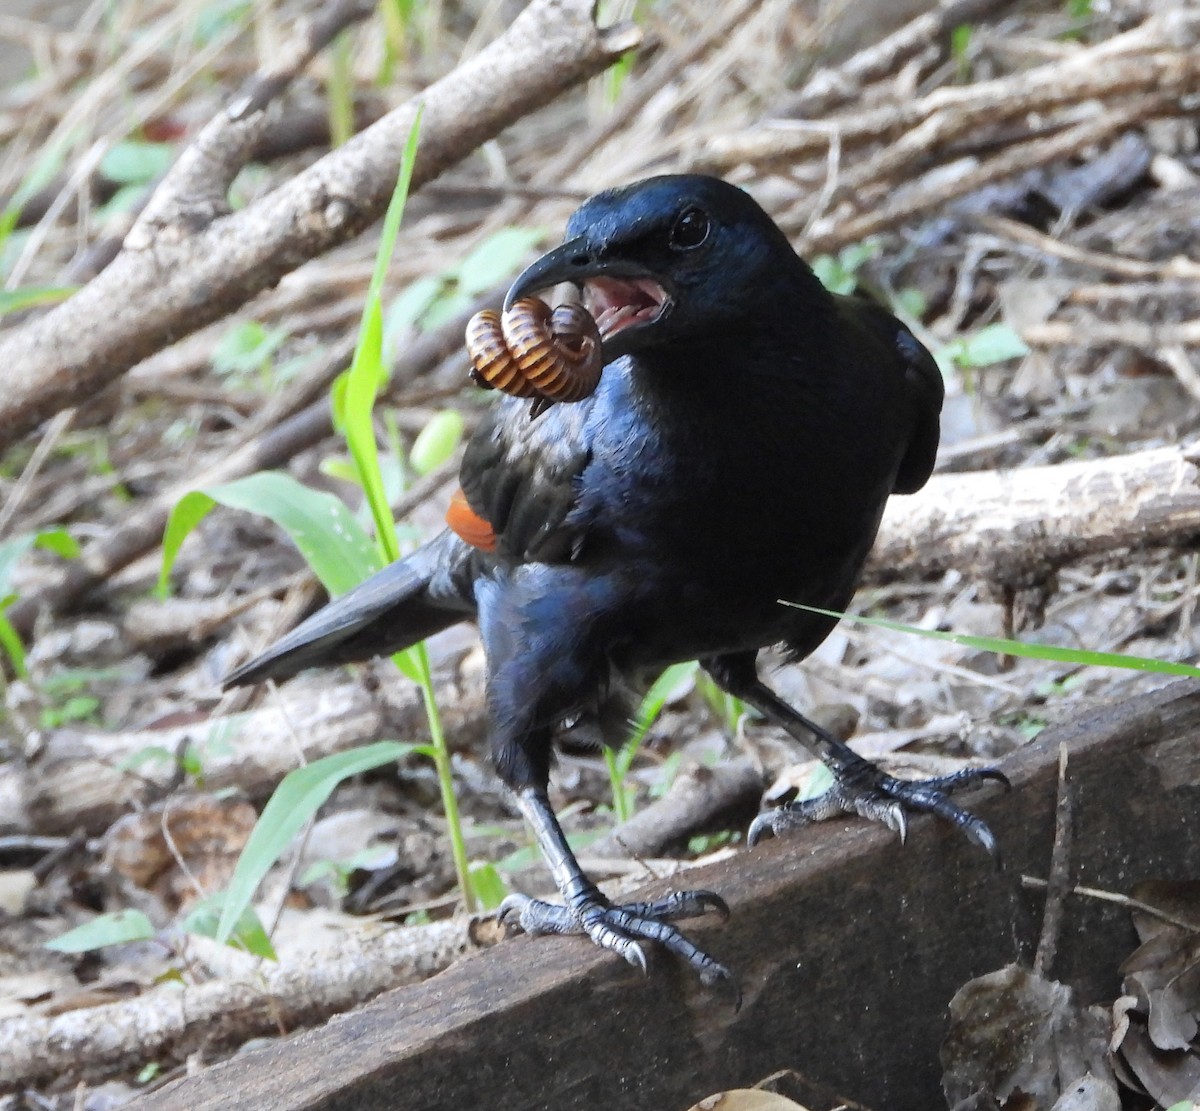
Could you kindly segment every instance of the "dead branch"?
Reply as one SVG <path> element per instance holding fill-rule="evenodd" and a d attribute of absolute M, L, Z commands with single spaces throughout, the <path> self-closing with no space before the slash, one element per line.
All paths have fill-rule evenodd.
<path fill-rule="evenodd" d="M 1113 550 L 1189 542 L 1200 533 L 1200 474 L 1197 445 L 1148 450 L 1114 458 L 1015 470 L 936 475 L 918 495 L 890 499 L 868 567 L 867 581 L 878 582 L 899 577 L 935 577 L 953 568 L 1002 588 L 1021 589 L 1046 582 L 1057 568 L 1073 560 Z"/>
<path fill-rule="evenodd" d="M 100 1080 L 135 1068 L 149 1060 L 178 1064 L 195 1052 L 210 1053 L 242 1044 L 250 1039 L 319 1024 L 332 1015 L 350 1009 L 391 988 L 423 980 L 445 968 L 471 947 L 468 923 L 462 918 L 423 926 L 395 928 L 364 921 L 355 928 L 320 931 L 327 936 L 306 952 L 289 955 L 278 964 L 263 963 L 238 977 L 185 986 L 171 981 L 154 987 L 131 999 L 70 1011 L 50 1017 L 34 1014 L 0 1019 L 0 1090 L 46 1083 Z"/>
<path fill-rule="evenodd" d="M 929 173 L 922 182 L 851 218 L 827 216 L 816 221 L 808 233 L 802 237 L 802 247 L 805 252 L 830 251 L 880 233 L 937 210 L 952 200 L 966 196 L 998 181 L 1008 179 L 1068 157 L 1120 133 L 1124 129 L 1177 109 L 1178 95 L 1155 92 L 1110 109 L 1049 138 L 1014 144 L 1001 154 L 982 161 L 948 181 L 943 173 Z M 787 231 L 807 224 L 806 205 L 799 205 L 796 211 L 779 222 Z M 1196 72 L 1200 75 L 1200 55 Z"/>
<path fill-rule="evenodd" d="M 1092 100 L 1106 101 L 1171 89 L 1179 96 L 1186 95 L 1200 65 L 1191 48 L 1200 29 L 1200 14 L 1181 12 L 1148 20 L 1133 30 L 1078 53 L 1022 73 L 960 87 L 940 88 L 922 98 L 807 127 L 798 121 L 772 121 L 755 130 L 712 138 L 693 158 L 695 168 L 725 173 L 745 161 L 761 167 L 794 165 L 799 159 L 824 155 L 829 127 L 837 126 L 843 150 L 903 137 L 885 152 L 888 167 L 935 150 L 987 126 Z"/>
<path fill-rule="evenodd" d="M 166 522 L 173 507 L 187 492 L 223 483 L 249 474 L 285 465 L 292 457 L 332 434 L 331 408 L 325 396 L 310 399 L 348 365 L 355 339 L 349 336 L 331 347 L 318 371 L 262 407 L 239 444 L 233 445 L 202 473 L 189 476 L 155 496 L 107 532 L 88 544 L 79 559 L 67 564 L 36 591 L 30 592 L 5 612 L 8 619 L 20 634 L 28 637 L 40 612 L 61 613 L 123 568 L 155 549 L 161 542 Z M 460 345 L 467 317 L 492 300 L 491 293 L 451 321 L 415 342 L 396 364 L 383 399 L 395 401 L 398 388 L 429 372 Z M 398 516 L 411 510 L 411 499 L 406 498 Z"/>
<path fill-rule="evenodd" d="M 297 736 L 300 750 L 307 762 L 375 739 L 424 737 L 426 730 L 423 702 L 415 686 L 388 678 L 373 697 L 359 683 L 297 682 L 280 689 L 274 700 L 254 710 L 173 727 L 116 733 L 61 729 L 49 734 L 33 759 L 0 765 L 0 832 L 70 833 L 80 828 L 97 834 L 134 806 L 158 797 L 172 786 L 174 762 L 137 762 L 133 770 L 122 770 L 121 763 L 150 749 L 178 752 L 189 744 L 196 747 L 208 789 L 236 788 L 250 798 L 265 798 L 282 776 L 298 765 Z M 452 744 L 466 747 L 482 736 L 484 707 L 479 683 L 460 684 L 439 676 L 439 706 Z"/>
<path fill-rule="evenodd" d="M 664 796 L 638 812 L 588 848 L 589 855 L 597 857 L 628 857 L 641 858 L 659 856 L 672 845 L 677 845 L 693 834 L 711 826 L 715 818 L 736 809 L 756 810 L 761 799 L 764 785 L 762 772 L 750 759 L 738 758 L 711 768 L 705 765 L 694 765 L 679 775 Z"/>
<path fill-rule="evenodd" d="M 865 85 L 896 73 L 909 59 L 928 49 L 930 45 L 948 42 L 949 33 L 957 26 L 977 22 L 1010 5 L 1011 0 L 942 0 L 933 10 L 922 14 L 883 39 L 861 50 L 838 66 L 820 69 L 812 75 L 801 90 L 781 105 L 777 115 L 785 118 L 814 117 L 825 114 L 854 100 Z"/>
<path fill-rule="evenodd" d="M 1067 321 L 1052 321 L 1028 327 L 1021 332 L 1022 338 L 1032 346 L 1070 346 L 1080 348 L 1094 348 L 1120 345 L 1139 348 L 1151 352 L 1170 346 L 1200 346 L 1200 321 L 1149 323 L 1133 320 L 1126 320 L 1116 323 L 1090 319 L 1086 324 Z"/>
<path fill-rule="evenodd" d="M 356 235 L 382 214 L 394 186 L 400 154 L 416 117 L 417 100 L 395 110 L 283 186 L 239 212 L 225 215 L 205 204 L 213 190 L 197 187 L 198 204 L 168 213 L 152 202 L 129 237 L 121 254 L 85 288 L 58 308 L 20 327 L 0 341 L 0 362 L 11 370 L 0 405 L 0 451 L 63 407 L 82 402 L 150 353 L 233 310 L 307 260 Z M 423 92 L 422 142 L 412 181 L 419 188 L 498 132 L 575 83 L 594 74 L 640 42 L 640 33 L 628 24 L 599 30 L 593 21 L 591 0 L 534 0 L 499 39 Z M 177 172 L 189 185 L 226 175 L 235 161 L 249 157 L 262 115 L 241 122 L 222 115 L 207 126 Z M 178 188 L 170 174 L 163 186 Z M 216 158 L 201 170 L 194 163 Z"/>

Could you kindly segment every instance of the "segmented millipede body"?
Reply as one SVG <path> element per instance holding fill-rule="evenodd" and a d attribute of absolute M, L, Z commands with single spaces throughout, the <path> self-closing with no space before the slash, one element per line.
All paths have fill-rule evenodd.
<path fill-rule="evenodd" d="M 534 417 L 554 402 L 576 402 L 590 395 L 597 386 L 603 366 L 600 333 L 592 316 L 579 304 L 564 305 L 552 310 L 538 298 L 517 300 L 502 317 L 489 309 L 475 315 L 468 324 L 465 341 L 473 364 L 472 378 L 482 386 L 498 389 L 513 396 L 535 398 Z"/>

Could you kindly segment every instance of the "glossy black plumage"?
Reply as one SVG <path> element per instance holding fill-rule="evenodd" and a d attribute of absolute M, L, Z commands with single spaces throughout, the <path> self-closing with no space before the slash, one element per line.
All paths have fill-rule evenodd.
<path fill-rule="evenodd" d="M 534 826 L 567 908 L 517 898 L 507 909 L 532 932 L 582 930 L 635 963 L 644 960 L 637 939 L 658 940 L 686 958 L 711 982 L 727 973 L 664 921 L 720 907 L 711 893 L 685 893 L 675 904 L 611 908 L 578 869 L 545 798 L 554 729 L 565 718 L 596 705 L 614 676 L 697 657 L 719 682 L 808 745 L 833 767 L 838 784 L 824 801 L 775 812 L 756 823 L 756 836 L 841 810 L 855 810 L 902 828 L 905 808 L 939 812 L 991 849 L 987 828 L 946 799 L 943 792 L 977 775 L 907 787 L 889 779 L 781 702 L 756 677 L 753 658 L 760 648 L 781 643 L 798 659 L 810 653 L 832 629 L 832 620 L 780 604 L 781 598 L 831 610 L 847 607 L 889 494 L 917 491 L 928 478 L 936 453 L 943 380 L 929 353 L 889 311 L 867 300 L 828 294 L 761 208 L 743 191 L 708 176 L 659 177 L 592 197 L 570 220 L 564 245 L 535 262 L 514 284 L 509 301 L 568 280 L 579 286 L 602 326 L 607 365 L 596 393 L 578 404 L 560 404 L 531 421 L 527 401 L 500 397 L 468 445 L 460 476 L 468 504 L 498 535 L 494 552 L 482 552 L 448 532 L 321 611 L 227 680 L 233 685 L 397 650 L 446 625 L 476 618 L 487 655 L 491 745 L 497 767 Z"/>

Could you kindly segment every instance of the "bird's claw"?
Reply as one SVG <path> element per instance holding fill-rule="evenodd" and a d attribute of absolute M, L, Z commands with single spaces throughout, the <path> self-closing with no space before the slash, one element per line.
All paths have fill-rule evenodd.
<path fill-rule="evenodd" d="M 960 829 L 970 840 L 979 845 L 1000 865 L 999 849 L 995 836 L 984 822 L 949 799 L 949 793 L 986 781 L 995 781 L 1010 789 L 1012 785 L 1004 774 L 993 768 L 968 768 L 948 776 L 912 781 L 897 779 L 864 762 L 863 768 L 854 768 L 854 775 L 838 780 L 827 792 L 813 799 L 789 802 L 778 808 L 759 815 L 750 826 L 746 841 L 752 847 L 765 838 L 782 835 L 808 824 L 839 814 L 852 813 L 883 823 L 898 833 L 902 842 L 907 838 L 908 813 L 933 813 Z"/>
<path fill-rule="evenodd" d="M 672 892 L 656 900 L 614 906 L 598 895 L 581 895 L 569 905 L 556 904 L 518 894 L 506 896 L 497 913 L 498 920 L 507 925 L 516 925 L 532 936 L 543 934 L 586 934 L 597 946 L 617 953 L 644 974 L 648 971 L 647 957 L 640 941 L 655 941 L 681 957 L 691 966 L 706 987 L 726 983 L 733 988 L 735 999 L 740 1005 L 740 994 L 728 969 L 695 945 L 670 923 L 675 920 L 702 916 L 711 911 L 728 918 L 729 908 L 723 899 L 709 890 Z"/>

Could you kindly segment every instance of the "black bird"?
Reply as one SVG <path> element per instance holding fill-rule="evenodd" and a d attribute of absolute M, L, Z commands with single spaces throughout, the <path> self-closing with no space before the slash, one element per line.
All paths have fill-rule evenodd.
<path fill-rule="evenodd" d="M 833 770 L 835 785 L 825 796 L 762 814 L 750 829 L 750 842 L 831 814 L 854 811 L 903 831 L 906 811 L 936 812 L 994 854 L 995 842 L 985 824 L 947 799 L 948 790 L 1000 774 L 986 769 L 915 783 L 892 779 L 782 701 L 756 675 L 756 654 L 779 643 L 797 660 L 811 653 L 832 630 L 835 620 L 780 604 L 782 599 L 836 611 L 847 608 L 890 493 L 911 493 L 925 484 L 935 460 L 944 383 L 930 354 L 887 309 L 867 300 L 829 294 L 752 197 L 717 178 L 658 176 L 592 197 L 570 218 L 566 242 L 525 269 L 509 291 L 507 303 L 561 283 L 574 283 L 600 326 L 606 367 L 595 394 L 530 419 L 527 401 L 500 397 L 468 445 L 461 469 L 462 495 L 448 519 L 454 527 L 328 605 L 226 681 L 237 685 L 394 652 L 461 620 L 477 620 L 487 659 L 487 703 L 494 763 L 536 836 L 566 905 L 512 896 L 501 911 L 531 933 L 582 933 L 645 969 L 641 940 L 657 941 L 684 958 L 708 984 L 729 977 L 726 969 L 687 940 L 669 921 L 727 908 L 711 891 L 680 892 L 651 904 L 613 906 L 583 874 L 546 796 L 554 732 L 564 720 L 600 707 L 619 678 L 696 657 L 715 681 L 817 754 Z"/>

